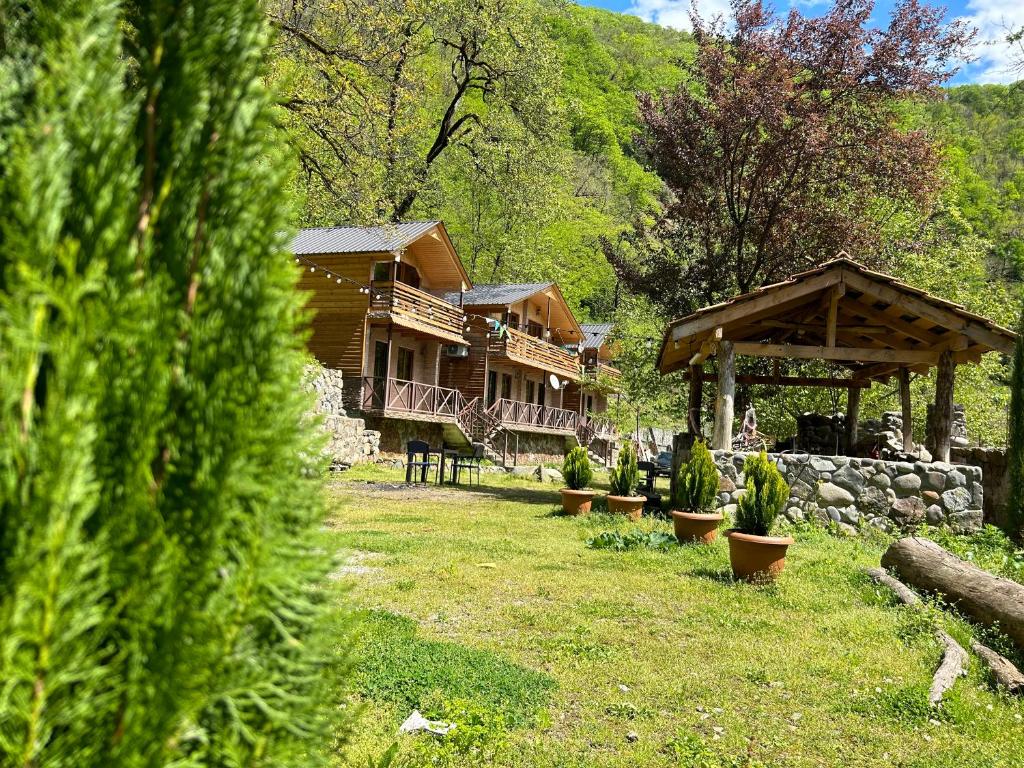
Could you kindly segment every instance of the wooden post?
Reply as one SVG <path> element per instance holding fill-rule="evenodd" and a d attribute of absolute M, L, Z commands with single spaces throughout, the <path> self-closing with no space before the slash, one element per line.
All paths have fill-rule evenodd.
<path fill-rule="evenodd" d="M 689 397 L 688 404 L 688 430 L 693 436 L 702 437 L 702 421 L 701 417 L 703 380 L 703 365 L 695 365 L 690 367 Z"/>
<path fill-rule="evenodd" d="M 835 348 L 836 342 L 838 307 L 839 299 L 845 294 L 845 286 L 841 282 L 830 291 L 826 327 L 826 346 Z"/>
<path fill-rule="evenodd" d="M 936 381 L 936 391 L 930 438 L 933 461 L 949 462 L 953 405 L 953 396 L 955 377 L 955 365 L 951 351 L 947 349 L 942 352 L 939 357 Z"/>
<path fill-rule="evenodd" d="M 718 348 L 718 389 L 715 412 L 715 419 L 712 443 L 712 448 L 718 450 L 731 450 L 732 428 L 734 412 L 735 382 L 735 354 L 733 342 L 727 341 L 720 341 Z"/>
<path fill-rule="evenodd" d="M 903 453 L 910 453 L 913 449 L 913 429 L 910 384 L 910 370 L 906 367 L 899 367 L 898 373 L 902 418 Z"/>
<path fill-rule="evenodd" d="M 847 390 L 846 431 L 846 442 L 845 447 L 846 455 L 852 456 L 858 439 L 858 429 L 859 411 L 861 388 L 851 388 Z"/>

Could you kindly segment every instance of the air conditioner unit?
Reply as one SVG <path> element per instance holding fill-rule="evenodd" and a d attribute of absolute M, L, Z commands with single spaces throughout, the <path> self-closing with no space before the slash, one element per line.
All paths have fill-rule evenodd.
<path fill-rule="evenodd" d="M 466 358 L 469 354 L 469 346 L 454 344 L 452 345 L 445 345 L 444 352 L 446 357 L 455 358 Z"/>

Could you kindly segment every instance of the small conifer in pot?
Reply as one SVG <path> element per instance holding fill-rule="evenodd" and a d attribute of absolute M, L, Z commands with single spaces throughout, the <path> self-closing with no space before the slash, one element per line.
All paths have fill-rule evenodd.
<path fill-rule="evenodd" d="M 586 448 L 582 446 L 576 446 L 567 453 L 563 462 L 562 472 L 567 487 L 561 490 L 563 512 L 568 515 L 577 515 L 589 513 L 595 492 L 586 488 L 592 480 L 593 474 L 591 464 Z"/>

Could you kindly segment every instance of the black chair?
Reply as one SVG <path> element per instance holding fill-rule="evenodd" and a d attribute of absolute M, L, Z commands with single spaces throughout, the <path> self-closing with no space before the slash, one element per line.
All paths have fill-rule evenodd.
<path fill-rule="evenodd" d="M 640 473 L 644 473 L 638 492 L 646 498 L 645 506 L 654 507 L 660 507 L 662 499 L 661 495 L 656 491 L 656 481 L 658 469 L 657 465 L 653 462 L 645 461 L 641 461 L 636 464 Z"/>
<path fill-rule="evenodd" d="M 467 469 L 469 472 L 469 479 L 471 485 L 472 483 L 473 472 L 475 469 L 478 487 L 480 483 L 481 464 L 484 457 L 484 445 L 481 443 L 473 443 L 473 453 L 455 457 L 453 469 L 453 482 L 457 484 L 459 481 L 459 476 L 462 469 Z"/>
<path fill-rule="evenodd" d="M 406 483 L 413 483 L 413 469 L 418 468 L 420 477 L 418 482 L 426 484 L 428 472 L 431 468 L 439 468 L 439 463 L 433 461 L 430 452 L 430 447 L 428 443 L 416 440 L 407 442 Z"/>

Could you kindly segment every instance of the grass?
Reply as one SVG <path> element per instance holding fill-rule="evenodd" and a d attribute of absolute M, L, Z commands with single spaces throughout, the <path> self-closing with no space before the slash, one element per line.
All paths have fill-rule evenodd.
<path fill-rule="evenodd" d="M 669 532 L 668 523 L 647 520 L 635 526 L 601 513 L 577 519 L 558 516 L 556 487 L 502 476 L 485 476 L 481 491 L 400 487 L 397 471 L 357 467 L 332 483 L 330 536 L 351 565 L 339 575 L 353 584 L 349 594 L 365 614 L 352 702 L 364 708 L 358 729 L 338 765 L 378 764 L 411 708 L 461 723 L 450 738 L 401 737 L 391 766 L 683 766 L 699 768 L 809 766 L 1024 767 L 1024 704 L 992 691 L 976 662 L 938 711 L 926 706 L 926 691 L 941 652 L 931 633 L 936 619 L 965 643 L 972 628 L 947 614 L 910 612 L 862 575 L 861 568 L 878 563 L 885 541 L 837 538 L 815 528 L 798 529 L 783 578 L 775 586 L 755 587 L 730 580 L 727 545 L 615 550 L 587 546 L 600 533 Z M 990 547 L 979 547 L 979 557 L 994 557 Z"/>

